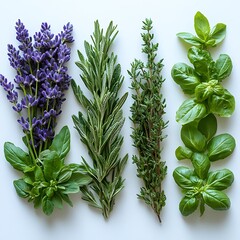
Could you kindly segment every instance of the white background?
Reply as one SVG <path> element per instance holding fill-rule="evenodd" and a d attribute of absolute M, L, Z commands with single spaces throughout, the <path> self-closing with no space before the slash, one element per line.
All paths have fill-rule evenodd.
<path fill-rule="evenodd" d="M 123 154 L 129 153 L 129 160 L 124 172 L 125 182 L 125 187 L 116 200 L 116 204 L 109 220 L 105 221 L 99 212 L 91 208 L 81 199 L 80 193 L 72 197 L 74 208 L 65 205 L 63 210 L 56 210 L 51 216 L 47 217 L 39 210 L 34 210 L 33 205 L 18 197 L 12 184 L 13 180 L 22 176 L 5 161 L 3 153 L 3 145 L 5 141 L 10 141 L 23 148 L 21 140 L 22 133 L 17 121 L 17 116 L 8 102 L 2 89 L 0 93 L 0 160 L 0 239 L 19 240 L 61 240 L 65 239 L 76 240 L 113 240 L 128 239 L 197 240 L 203 239 L 234 240 L 239 240 L 240 212 L 240 190 L 239 151 L 238 143 L 240 138 L 239 123 L 240 116 L 239 103 L 240 99 L 239 90 L 240 68 L 240 28 L 239 5 L 238 0 L 123 0 L 119 1 L 109 0 L 38 0 L 9 0 L 5 1 L 0 0 L 0 72 L 10 79 L 14 77 L 14 71 L 10 68 L 7 56 L 7 43 L 13 43 L 16 47 L 15 32 L 15 23 L 18 19 L 22 20 L 31 35 L 38 31 L 42 22 L 48 22 L 51 26 L 53 32 L 57 34 L 68 21 L 75 25 L 73 34 L 75 41 L 72 46 L 72 53 L 69 65 L 69 73 L 80 85 L 79 70 L 74 63 L 77 59 L 77 49 L 83 51 L 83 40 L 89 40 L 93 30 L 93 23 L 97 18 L 104 29 L 112 19 L 118 26 L 119 33 L 113 47 L 122 66 L 122 73 L 125 77 L 122 93 L 128 91 L 130 95 L 124 107 L 126 122 L 123 128 L 124 139 Z M 178 40 L 175 34 L 181 31 L 194 32 L 193 25 L 193 17 L 198 10 L 207 16 L 212 26 L 219 22 L 227 23 L 227 36 L 224 42 L 213 53 L 215 58 L 221 53 L 226 53 L 231 56 L 233 63 L 233 72 L 224 84 L 236 98 L 236 109 L 232 117 L 228 119 L 219 119 L 219 133 L 226 132 L 230 133 L 235 137 L 237 145 L 235 151 L 232 156 L 221 162 L 212 164 L 212 169 L 228 167 L 236 174 L 234 184 L 227 191 L 232 203 L 229 211 L 218 212 L 208 208 L 203 216 L 199 217 L 199 211 L 188 217 L 182 217 L 178 209 L 178 204 L 182 196 L 172 177 L 173 170 L 181 164 L 175 158 L 174 151 L 181 144 L 180 135 L 180 127 L 175 120 L 175 111 L 186 97 L 172 79 L 170 74 L 172 66 L 178 62 L 187 62 L 186 52 L 188 47 Z M 167 197 L 167 204 L 162 213 L 162 224 L 160 224 L 152 211 L 136 197 L 142 182 L 136 177 L 136 168 L 132 163 L 131 156 L 135 153 L 130 136 L 131 126 L 129 109 L 132 103 L 130 85 L 130 80 L 126 72 L 134 58 L 141 58 L 141 41 L 140 37 L 142 22 L 145 18 L 152 18 L 154 26 L 155 39 L 159 44 L 159 58 L 164 58 L 164 66 L 163 75 L 166 79 L 163 90 L 167 105 L 165 118 L 169 121 L 169 125 L 165 132 L 168 136 L 164 143 L 164 150 L 162 156 L 168 167 L 168 174 L 163 184 Z M 58 124 L 58 130 L 65 125 L 69 126 L 71 133 L 71 149 L 67 162 L 81 162 L 81 155 L 88 157 L 86 150 L 73 126 L 71 115 L 77 114 L 79 107 L 74 97 L 70 88 Z"/>

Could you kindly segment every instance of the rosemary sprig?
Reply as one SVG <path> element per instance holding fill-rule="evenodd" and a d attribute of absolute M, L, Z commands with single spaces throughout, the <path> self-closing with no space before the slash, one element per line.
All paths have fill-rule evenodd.
<path fill-rule="evenodd" d="M 135 60 L 131 65 L 131 70 L 128 72 L 132 81 L 131 87 L 135 92 L 132 96 L 134 102 L 131 108 L 132 115 L 131 119 L 134 124 L 132 135 L 134 145 L 138 150 L 139 154 L 138 156 L 134 155 L 133 160 L 137 167 L 138 177 L 143 180 L 144 184 L 140 191 L 139 198 L 145 201 L 146 204 L 150 205 L 161 222 L 160 213 L 165 204 L 166 197 L 162 188 L 162 182 L 165 177 L 167 172 L 167 168 L 164 161 L 161 160 L 161 154 L 162 148 L 161 144 L 165 136 L 163 136 L 163 129 L 167 127 L 167 122 L 163 120 L 164 111 L 166 104 L 161 92 L 162 84 L 164 80 L 161 75 L 161 72 L 163 67 L 162 60 L 156 61 L 158 45 L 153 43 L 154 34 L 151 33 L 152 27 L 152 19 L 146 19 L 143 23 L 142 30 L 145 32 L 141 34 L 143 42 L 142 52 L 147 56 L 147 60 L 146 64 L 139 60 Z"/>
<path fill-rule="evenodd" d="M 82 70 L 81 79 L 92 95 L 91 101 L 84 95 L 80 87 L 72 80 L 72 88 L 77 99 L 82 106 L 86 110 L 85 113 L 79 112 L 77 116 L 72 117 L 76 129 L 79 133 L 82 142 L 87 146 L 89 154 L 92 160 L 92 166 L 83 158 L 83 168 L 88 175 L 92 177 L 92 182 L 86 187 L 81 188 L 83 195 L 83 199 L 87 201 L 90 205 L 101 210 L 104 217 L 108 218 L 113 208 L 115 200 L 115 196 L 122 190 L 124 181 L 121 175 L 127 160 L 128 156 L 120 157 L 120 151 L 123 141 L 123 137 L 120 133 L 125 120 L 123 116 L 122 107 L 128 95 L 126 92 L 119 100 L 118 94 L 123 82 L 123 78 L 121 74 L 121 66 L 117 62 L 117 56 L 113 53 L 109 53 L 110 48 L 117 34 L 116 28 L 111 21 L 104 35 L 103 29 L 101 29 L 98 20 L 94 24 L 94 34 L 91 36 L 92 44 L 85 41 L 84 45 L 85 47 L 86 57 L 78 50 L 79 61 L 75 64 Z"/>

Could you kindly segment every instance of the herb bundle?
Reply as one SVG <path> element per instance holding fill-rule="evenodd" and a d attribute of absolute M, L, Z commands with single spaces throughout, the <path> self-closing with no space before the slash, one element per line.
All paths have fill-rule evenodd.
<path fill-rule="evenodd" d="M 66 64 L 70 58 L 70 49 L 66 44 L 73 42 L 72 32 L 73 26 L 69 23 L 63 27 L 63 31 L 57 35 L 51 33 L 50 26 L 46 23 L 42 23 L 40 31 L 35 33 L 33 37 L 29 36 L 28 31 L 20 20 L 16 24 L 16 38 L 20 44 L 17 49 L 12 45 L 8 45 L 8 53 L 10 64 L 16 71 L 16 75 L 14 79 L 14 83 L 9 81 L 2 75 L 0 75 L 0 84 L 7 93 L 7 98 L 12 104 L 14 109 L 19 115 L 18 123 L 20 124 L 24 134 L 23 141 L 29 151 L 27 152 L 7 141 L 4 146 L 4 151 L 6 159 L 15 169 L 23 173 L 23 177 L 14 181 L 14 186 L 19 196 L 25 198 L 34 203 L 34 207 L 42 207 L 43 212 L 48 215 L 52 213 L 55 207 L 62 208 L 63 200 L 72 206 L 69 194 L 79 192 L 79 187 L 92 181 L 88 176 L 83 174 L 79 165 L 73 164 L 66 165 L 64 161 L 70 149 L 70 133 L 66 125 L 55 137 L 55 130 L 57 117 L 61 114 L 61 106 L 65 99 L 64 92 L 69 89 L 71 79 L 67 72 Z"/>
<path fill-rule="evenodd" d="M 154 34 L 151 33 L 152 29 L 152 19 L 146 19 L 143 23 L 143 28 L 144 33 L 141 34 L 143 42 L 142 52 L 147 56 L 147 64 L 139 60 L 135 60 L 131 65 L 131 70 L 128 72 L 132 80 L 131 86 L 135 93 L 131 95 L 135 102 L 131 107 L 132 116 L 131 119 L 134 125 L 133 130 L 132 137 L 134 141 L 134 145 L 138 150 L 139 156 L 133 155 L 133 161 L 137 167 L 138 177 L 142 179 L 145 185 L 141 189 L 138 197 L 151 207 L 157 215 L 161 222 L 160 213 L 165 204 L 166 197 L 161 185 L 167 173 L 167 168 L 161 158 L 161 154 L 162 148 L 161 143 L 165 137 L 163 134 L 163 129 L 167 127 L 167 122 L 162 118 L 165 113 L 165 100 L 162 96 L 161 90 L 164 80 L 162 77 L 161 72 L 163 67 L 162 60 L 158 61 L 156 60 L 158 45 L 153 43 Z"/>
<path fill-rule="evenodd" d="M 189 94 L 191 98 L 184 101 L 177 111 L 176 116 L 176 120 L 182 125 L 181 134 L 181 138 L 185 146 L 179 146 L 176 150 L 176 156 L 178 160 L 186 159 L 190 159 L 194 169 L 182 166 L 176 168 L 173 173 L 174 180 L 183 190 L 185 194 L 179 205 L 180 212 L 186 216 L 194 212 L 200 204 L 200 213 L 203 214 L 205 209 L 205 204 L 216 210 L 227 210 L 230 206 L 230 200 L 226 193 L 222 191 L 230 186 L 234 179 L 233 173 L 227 169 L 223 169 L 210 172 L 211 162 L 223 159 L 231 155 L 235 147 L 235 140 L 230 134 L 226 133 L 215 135 L 217 130 L 217 117 L 230 117 L 234 111 L 235 107 L 235 102 L 234 98 L 228 90 L 223 87 L 222 81 L 231 74 L 232 66 L 231 58 L 226 54 L 220 54 L 218 59 L 214 61 L 208 48 L 216 46 L 224 40 L 226 33 L 226 25 L 221 23 L 217 24 L 211 29 L 207 18 L 202 13 L 197 12 L 194 19 L 194 25 L 197 36 L 183 32 L 176 35 L 193 46 L 188 51 L 188 57 L 193 67 L 183 63 L 178 63 L 173 66 L 172 71 L 172 76 L 174 80 L 182 89 L 185 94 Z"/>
<path fill-rule="evenodd" d="M 117 64 L 117 56 L 109 52 L 113 42 L 117 34 L 116 28 L 111 21 L 105 33 L 100 28 L 99 21 L 94 22 L 94 32 L 91 38 L 93 43 L 91 44 L 85 41 L 84 45 L 86 54 L 86 59 L 80 51 L 78 51 L 79 60 L 76 64 L 82 72 L 81 78 L 85 85 L 92 95 L 92 99 L 89 100 L 83 93 L 79 85 L 78 87 L 76 82 L 72 80 L 72 87 L 77 100 L 85 110 L 85 113 L 79 112 L 78 116 L 74 115 L 73 120 L 75 127 L 79 134 L 81 140 L 87 147 L 89 155 L 93 161 L 91 166 L 84 158 L 82 167 L 87 175 L 91 177 L 92 181 L 88 186 L 80 187 L 83 194 L 83 199 L 87 201 L 90 205 L 101 210 L 104 217 L 107 219 L 114 206 L 116 195 L 122 190 L 124 181 L 121 176 L 128 157 L 126 154 L 122 159 L 120 156 L 120 152 L 123 141 L 123 138 L 120 133 L 124 122 L 122 107 L 127 97 L 127 92 L 119 99 L 118 94 L 123 82 L 120 64 Z"/>

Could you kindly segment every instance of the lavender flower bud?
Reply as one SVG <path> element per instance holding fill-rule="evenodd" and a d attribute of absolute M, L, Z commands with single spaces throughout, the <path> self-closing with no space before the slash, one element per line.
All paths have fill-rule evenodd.
<path fill-rule="evenodd" d="M 18 112 L 19 114 L 22 110 L 22 104 L 18 103 L 16 105 L 12 107 L 14 111 Z"/>
<path fill-rule="evenodd" d="M 21 125 L 24 132 L 29 132 L 29 122 L 22 117 L 21 118 L 17 120 L 20 125 Z"/>
<path fill-rule="evenodd" d="M 12 46 L 14 45 L 9 44 L 8 47 L 8 53 L 10 65 L 11 66 L 15 69 L 17 70 L 21 69 L 21 63 L 22 59 L 20 55 L 18 49 L 17 51 L 15 47 Z"/>
<path fill-rule="evenodd" d="M 61 38 L 63 43 L 68 42 L 68 43 L 72 43 L 74 41 L 72 36 L 73 26 L 72 24 L 68 23 L 63 27 L 64 32 L 63 30 L 61 33 Z"/>
<path fill-rule="evenodd" d="M 18 100 L 18 94 L 14 89 L 14 85 L 10 82 L 8 82 L 8 81 L 4 76 L 0 74 L 0 84 L 7 93 L 7 99 L 12 103 L 16 104 Z"/>
<path fill-rule="evenodd" d="M 16 39 L 22 44 L 20 46 L 19 44 L 19 49 L 23 51 L 24 53 L 27 50 L 32 48 L 32 39 L 33 38 L 29 37 L 28 31 L 20 20 L 19 19 L 17 23 L 16 21 L 16 28 L 15 26 L 17 37 L 16 35 Z"/>

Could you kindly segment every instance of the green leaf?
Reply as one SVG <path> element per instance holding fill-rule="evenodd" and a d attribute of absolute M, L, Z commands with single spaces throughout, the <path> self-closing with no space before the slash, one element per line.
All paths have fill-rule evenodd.
<path fill-rule="evenodd" d="M 47 187 L 45 192 L 46 196 L 50 199 L 52 199 L 52 198 L 54 195 L 55 191 L 56 191 L 54 187 Z"/>
<path fill-rule="evenodd" d="M 208 81 L 212 77 L 212 73 L 214 70 L 215 64 L 212 58 L 210 53 L 206 50 L 198 48 L 193 46 L 193 47 L 190 48 L 188 52 L 188 57 L 190 61 L 194 66 L 195 72 L 201 76 L 203 80 L 204 81 Z"/>
<path fill-rule="evenodd" d="M 63 208 L 63 204 L 61 196 L 57 193 L 55 193 L 51 200 L 53 202 L 54 206 L 55 207 L 61 209 Z"/>
<path fill-rule="evenodd" d="M 58 183 L 61 183 L 66 182 L 71 178 L 72 174 L 72 170 L 66 169 L 63 170 L 62 169 L 58 176 Z"/>
<path fill-rule="evenodd" d="M 211 31 L 210 36 L 210 38 L 215 40 L 215 41 L 214 45 L 211 46 L 216 46 L 218 44 L 223 41 L 226 35 L 226 25 L 222 23 L 219 23 L 215 25 Z"/>
<path fill-rule="evenodd" d="M 201 179 L 205 179 L 207 176 L 208 172 L 210 168 L 210 161 L 207 155 L 203 153 L 193 153 L 192 158 L 191 158 L 194 169 L 196 173 Z"/>
<path fill-rule="evenodd" d="M 179 108 L 177 111 L 176 116 L 176 121 L 182 125 L 188 124 L 188 123 L 196 121 L 206 116 L 207 114 L 207 109 L 204 103 L 199 103 L 197 102 L 193 99 L 188 99 L 183 102 L 183 103 Z"/>
<path fill-rule="evenodd" d="M 30 167 L 32 167 L 34 166 L 32 161 L 29 155 L 20 148 L 15 146 L 13 143 L 7 142 L 4 145 L 4 152 L 6 160 L 16 169 L 23 172 Z"/>
<path fill-rule="evenodd" d="M 73 207 L 73 205 L 68 195 L 66 194 L 64 194 L 60 192 L 59 194 L 60 194 L 63 201 L 64 201 L 72 207 Z"/>
<path fill-rule="evenodd" d="M 191 182 L 191 177 L 194 176 L 194 171 L 187 167 L 180 166 L 175 169 L 173 173 L 173 177 L 178 186 L 182 188 L 182 189 L 186 189 L 190 190 L 193 189 L 194 185 L 192 181 Z"/>
<path fill-rule="evenodd" d="M 231 186 L 234 180 L 234 176 L 232 172 L 230 170 L 226 169 L 220 169 L 222 170 L 218 170 L 211 172 L 210 171 L 207 178 L 207 182 L 208 188 L 209 188 L 217 190 L 223 190 Z"/>
<path fill-rule="evenodd" d="M 200 216 L 202 216 L 205 211 L 205 204 L 203 199 L 201 196 L 200 203 Z"/>
<path fill-rule="evenodd" d="M 39 156 L 39 157 L 43 163 L 44 173 L 45 179 L 48 181 L 52 180 L 56 180 L 58 176 L 63 165 L 62 161 L 61 161 L 57 152 L 49 150 L 44 150 L 46 151 L 41 152 Z"/>
<path fill-rule="evenodd" d="M 190 159 L 193 153 L 192 150 L 187 147 L 183 146 L 180 146 L 176 149 L 175 154 L 177 159 L 180 160 L 186 159 Z"/>
<path fill-rule="evenodd" d="M 205 202 L 207 205 L 215 210 L 226 210 L 230 208 L 230 200 L 227 195 L 223 192 L 216 190 L 208 189 L 203 192 L 202 193 L 203 198 Z"/>
<path fill-rule="evenodd" d="M 197 74 L 196 74 L 194 69 L 186 64 L 182 63 L 178 63 L 174 65 L 171 71 L 171 73 L 172 77 L 177 84 L 181 87 L 184 93 L 189 94 L 194 94 L 194 91 L 197 85 L 201 83 Z"/>
<path fill-rule="evenodd" d="M 198 47 L 202 45 L 202 40 L 195 36 L 190 33 L 185 32 L 181 32 L 177 34 L 177 36 L 186 42 L 194 46 L 198 46 Z"/>
<path fill-rule="evenodd" d="M 61 191 L 63 194 L 67 194 L 78 193 L 80 191 L 78 183 L 74 182 L 68 182 L 60 185 L 63 186 L 65 189 Z"/>
<path fill-rule="evenodd" d="M 18 195 L 19 196 L 23 198 L 25 198 L 29 197 L 29 194 L 31 190 L 30 186 L 22 179 L 17 179 L 19 180 L 14 180 L 14 182 L 13 183 L 15 188 Z"/>
<path fill-rule="evenodd" d="M 196 99 L 198 102 L 202 102 L 204 101 L 214 93 L 214 88 L 215 90 L 216 85 L 218 85 L 218 81 L 216 80 L 212 80 L 208 82 L 204 82 L 198 85 L 195 89 L 195 95 Z"/>
<path fill-rule="evenodd" d="M 71 80 L 71 86 L 73 90 L 75 96 L 78 101 L 82 106 L 86 108 L 91 104 L 90 102 L 85 96 L 79 86 L 77 86 L 76 82 L 73 80 Z"/>
<path fill-rule="evenodd" d="M 37 181 L 45 181 L 44 175 L 41 167 L 40 166 L 36 166 L 34 170 L 34 180 Z"/>
<path fill-rule="evenodd" d="M 195 15 L 194 20 L 194 27 L 196 32 L 200 39 L 205 40 L 207 40 L 209 36 L 210 32 L 210 26 L 208 20 L 201 12 L 197 12 Z"/>
<path fill-rule="evenodd" d="M 92 178 L 87 174 L 79 173 L 73 173 L 69 181 L 77 183 L 79 187 L 80 187 L 90 184 L 92 182 Z"/>
<path fill-rule="evenodd" d="M 208 99 L 208 104 L 211 112 L 220 116 L 221 117 L 230 117 L 233 113 L 235 109 L 235 100 L 233 96 L 225 89 L 224 88 L 224 93 L 221 95 L 212 94 Z"/>
<path fill-rule="evenodd" d="M 58 154 L 60 159 L 64 159 L 68 153 L 70 149 L 70 134 L 69 130 L 67 126 L 64 126 L 56 136 L 55 136 L 51 145 L 49 148 L 49 149 L 54 151 Z"/>
<path fill-rule="evenodd" d="M 221 54 L 217 60 L 215 64 L 215 66 L 217 73 L 217 78 L 218 80 L 222 80 L 230 76 L 232 69 L 233 68 L 231 58 L 226 54 Z"/>
<path fill-rule="evenodd" d="M 195 197 L 190 198 L 185 196 L 186 197 L 183 197 L 179 205 L 179 209 L 180 211 L 183 216 L 187 216 L 193 213 L 197 208 L 199 204 L 199 200 Z"/>
<path fill-rule="evenodd" d="M 51 215 L 54 209 L 54 204 L 51 200 L 46 197 L 44 197 L 42 201 L 42 208 L 43 212 L 47 215 Z"/>
<path fill-rule="evenodd" d="M 184 144 L 193 151 L 196 151 L 200 152 L 204 151 L 206 144 L 207 143 L 206 138 L 196 127 L 191 124 L 187 124 L 183 126 L 181 130 L 181 138 Z"/>
<path fill-rule="evenodd" d="M 221 134 L 212 138 L 209 142 L 207 147 L 208 149 L 208 154 L 210 161 L 214 161 L 218 160 L 223 159 L 231 155 L 234 150 L 236 145 L 235 140 L 230 134 L 224 133 L 226 134 Z"/>
<path fill-rule="evenodd" d="M 198 130 L 205 136 L 207 140 L 209 140 L 216 134 L 217 128 L 217 121 L 216 117 L 212 114 L 209 114 L 204 118 L 200 120 L 198 126 Z"/>

